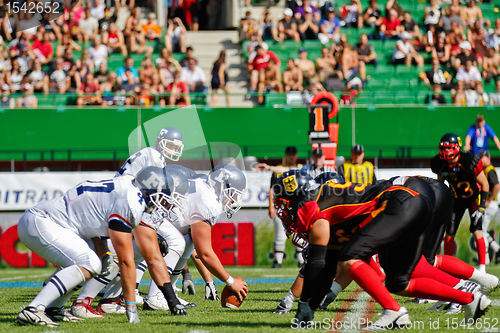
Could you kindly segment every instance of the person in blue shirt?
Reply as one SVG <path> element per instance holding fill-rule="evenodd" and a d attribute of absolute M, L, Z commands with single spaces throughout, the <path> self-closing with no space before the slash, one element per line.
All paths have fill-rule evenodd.
<path fill-rule="evenodd" d="M 319 22 L 320 28 L 320 32 L 318 36 L 321 42 L 321 43 L 325 44 L 329 41 L 333 41 L 338 42 L 340 35 L 341 20 L 335 15 L 334 7 L 329 7 L 327 10 L 326 18 L 324 18 Z"/>
<path fill-rule="evenodd" d="M 129 71 L 131 72 L 134 79 L 139 79 L 139 75 L 138 71 L 134 66 L 134 62 L 133 58 L 130 57 L 126 57 L 124 61 L 124 66 L 119 67 L 117 70 L 117 77 L 119 82 L 121 83 L 123 82 L 127 82 L 128 78 L 127 80 L 126 72 Z"/>
<path fill-rule="evenodd" d="M 488 150 L 488 139 L 492 139 L 500 151 L 500 142 L 498 138 L 491 127 L 486 123 L 484 116 L 479 114 L 476 118 L 476 123 L 469 128 L 466 136 L 464 150 L 467 151 L 471 151 L 476 154 L 483 150 Z"/>

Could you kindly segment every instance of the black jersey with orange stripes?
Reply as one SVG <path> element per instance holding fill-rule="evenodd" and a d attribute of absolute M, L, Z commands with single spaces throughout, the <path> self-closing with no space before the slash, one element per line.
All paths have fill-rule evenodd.
<path fill-rule="evenodd" d="M 297 232 L 301 234 L 308 234 L 310 228 L 314 222 L 320 219 L 325 219 L 329 221 L 331 228 L 331 236 L 330 243 L 335 244 L 347 242 L 355 232 L 359 228 L 363 227 L 382 211 L 384 210 L 387 200 L 394 198 L 402 202 L 411 197 L 418 196 L 418 193 L 403 186 L 395 186 L 389 181 L 380 181 L 373 185 L 350 183 L 341 184 L 332 182 L 325 183 L 320 189 L 315 199 L 306 202 L 299 206 L 297 213 Z"/>
<path fill-rule="evenodd" d="M 439 179 L 448 182 L 456 200 L 464 201 L 470 201 L 474 200 L 478 197 L 480 190 L 475 177 L 484 169 L 480 157 L 470 152 L 461 152 L 458 160 L 455 164 L 451 164 L 439 158 L 437 154 L 431 161 L 431 171 L 438 175 Z"/>

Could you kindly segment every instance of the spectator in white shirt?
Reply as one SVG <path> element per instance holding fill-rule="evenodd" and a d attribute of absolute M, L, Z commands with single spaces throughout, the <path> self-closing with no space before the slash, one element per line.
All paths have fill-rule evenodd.
<path fill-rule="evenodd" d="M 98 20 L 94 17 L 91 14 L 90 8 L 87 7 L 78 23 L 80 30 L 83 36 L 83 41 L 86 42 L 90 40 L 93 36 L 97 35 L 98 31 Z"/>
<path fill-rule="evenodd" d="M 101 38 L 98 34 L 94 37 L 93 44 L 89 50 L 89 55 L 92 60 L 94 64 L 94 68 L 99 68 L 100 64 L 103 62 L 107 62 L 108 58 L 108 50 L 106 46 L 101 43 Z"/>
<path fill-rule="evenodd" d="M 101 20 L 105 15 L 105 10 L 106 6 L 102 0 L 94 0 L 93 2 L 93 6 L 91 1 L 87 3 L 87 7 L 90 7 L 90 12 L 92 17 L 96 18 L 97 20 Z"/>
<path fill-rule="evenodd" d="M 460 67 L 458 70 L 456 77 L 457 81 L 463 81 L 466 87 L 470 88 L 475 89 L 476 85 L 480 84 L 481 82 L 481 75 L 478 69 L 474 66 L 473 65 L 471 60 L 467 60 L 465 63 L 465 66 Z"/>
<path fill-rule="evenodd" d="M 395 48 L 393 54 L 393 63 L 396 65 L 402 64 L 406 64 L 406 66 L 411 66 L 412 62 L 416 63 L 421 68 L 424 64 L 424 60 L 422 56 L 416 52 L 412 44 L 412 35 L 408 32 L 405 31 L 400 34 L 400 40 L 396 43 Z"/>
<path fill-rule="evenodd" d="M 181 71 L 181 80 L 187 83 L 190 92 L 206 92 L 208 88 L 205 83 L 206 82 L 206 78 L 201 68 L 197 64 L 196 59 L 189 59 L 187 67 L 183 67 Z"/>

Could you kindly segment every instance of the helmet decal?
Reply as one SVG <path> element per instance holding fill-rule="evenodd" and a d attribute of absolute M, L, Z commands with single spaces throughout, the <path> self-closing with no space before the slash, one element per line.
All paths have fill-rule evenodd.
<path fill-rule="evenodd" d="M 291 175 L 291 176 L 284 178 L 282 181 L 285 188 L 285 191 L 289 193 L 293 193 L 297 188 L 298 187 L 295 175 Z"/>

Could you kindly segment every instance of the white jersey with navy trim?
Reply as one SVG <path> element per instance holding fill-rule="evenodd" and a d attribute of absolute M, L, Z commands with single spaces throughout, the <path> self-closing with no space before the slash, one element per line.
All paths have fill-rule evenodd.
<path fill-rule="evenodd" d="M 117 172 L 114 177 L 117 177 L 125 175 L 129 175 L 135 177 L 139 171 L 147 167 L 154 166 L 161 168 L 165 166 L 165 159 L 162 154 L 152 147 L 146 147 L 141 150 L 130 156 L 127 160 Z"/>
<path fill-rule="evenodd" d="M 219 216 L 222 214 L 223 210 L 221 202 L 210 185 L 202 178 L 189 179 L 189 193 L 187 197 L 186 209 L 183 217 L 172 223 L 181 233 L 185 235 L 189 232 L 189 228 L 193 221 L 201 220 L 207 223 L 211 226 L 215 225 Z"/>
<path fill-rule="evenodd" d="M 133 183 L 134 178 L 129 175 L 108 180 L 98 181 L 88 181 L 81 183 L 69 190 L 61 197 L 40 203 L 31 209 L 44 212 L 56 223 L 72 230 L 83 238 L 104 237 L 108 236 L 108 222 L 115 219 L 131 229 L 140 224 L 145 207 L 145 203 L 140 191 Z"/>

